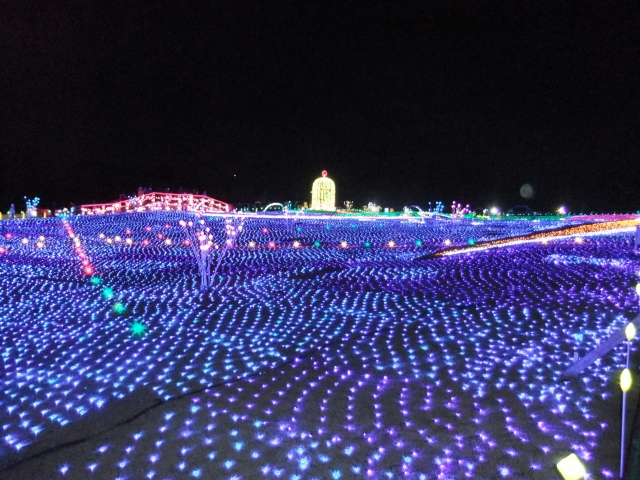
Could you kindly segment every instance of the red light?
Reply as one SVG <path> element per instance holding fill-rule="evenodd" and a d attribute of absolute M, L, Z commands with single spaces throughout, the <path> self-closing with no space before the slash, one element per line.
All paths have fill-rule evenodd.
<path fill-rule="evenodd" d="M 130 229 L 126 229 L 125 233 L 128 235 L 131 234 L 131 230 Z"/>
<path fill-rule="evenodd" d="M 146 231 L 151 231 L 151 227 L 150 226 L 146 226 Z"/>
<path fill-rule="evenodd" d="M 268 229 L 267 228 L 263 228 L 262 232 L 266 234 L 267 232 L 268 234 Z"/>
<path fill-rule="evenodd" d="M 147 246 L 149 245 L 149 241 L 146 239 L 144 239 L 142 243 L 143 243 L 143 245 Z"/>
<path fill-rule="evenodd" d="M 163 238 L 163 234 L 159 233 L 157 236 L 158 239 L 162 239 Z"/>
<path fill-rule="evenodd" d="M 84 271 L 86 275 L 92 275 L 94 270 L 93 269 L 91 266 L 88 266 L 84 268 Z"/>
<path fill-rule="evenodd" d="M 171 227 L 170 226 L 169 224 L 165 224 L 165 228 L 167 229 Z"/>
<path fill-rule="evenodd" d="M 6 236 L 7 239 L 9 239 L 13 238 L 13 235 L 11 233 L 7 233 Z"/>
<path fill-rule="evenodd" d="M 192 244 L 191 243 L 189 239 L 187 239 L 184 241 L 184 245 L 188 246 Z"/>
<path fill-rule="evenodd" d="M 272 241 L 268 243 L 268 246 L 271 248 L 275 248 L 276 245 L 275 242 Z"/>
<path fill-rule="evenodd" d="M 2 246 L 0 246 L 0 254 L 5 254 L 6 252 L 6 248 Z"/>

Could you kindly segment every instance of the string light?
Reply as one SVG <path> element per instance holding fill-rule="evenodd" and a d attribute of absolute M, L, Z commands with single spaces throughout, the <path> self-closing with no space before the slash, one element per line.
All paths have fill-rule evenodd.
<path fill-rule="evenodd" d="M 497 238 L 528 238 L 539 230 L 560 227 L 564 222 L 454 221 L 363 220 L 306 216 L 301 218 L 201 215 L 180 211 L 152 212 L 8 221 L 0 265 L 0 292 L 21 292 L 3 304 L 0 340 L 6 375 L 0 379 L 3 447 L 10 463 L 38 446 L 44 433 L 63 431 L 91 413 L 107 412 L 121 400 L 150 391 L 164 403 L 145 413 L 145 422 L 123 425 L 124 441 L 101 435 L 88 440 L 83 451 L 64 449 L 49 453 L 43 477 L 109 476 L 159 478 L 166 472 L 197 478 L 308 478 L 320 471 L 337 478 L 423 478 L 518 478 L 523 471 L 553 477 L 557 451 L 575 451 L 598 476 L 607 477 L 618 466 L 596 456 L 618 431 L 608 425 L 609 412 L 619 404 L 610 387 L 625 361 L 618 350 L 586 370 L 581 382 L 559 385 L 556 378 L 570 363 L 575 334 L 583 333 L 581 348 L 587 349 L 625 325 L 629 313 L 637 311 L 637 299 L 629 285 L 628 233 L 605 232 L 578 245 L 572 240 L 504 246 L 479 255 L 464 247 L 469 255 L 416 260 L 440 249 L 447 238 L 459 249 L 473 237 L 477 246 Z M 218 268 L 215 288 L 202 292 L 194 251 L 228 252 Z M 46 249 L 35 247 L 42 235 Z"/>

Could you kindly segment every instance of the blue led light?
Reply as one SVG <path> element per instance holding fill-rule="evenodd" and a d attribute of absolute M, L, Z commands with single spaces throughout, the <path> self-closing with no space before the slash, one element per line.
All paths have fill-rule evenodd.
<path fill-rule="evenodd" d="M 417 223 L 398 220 L 245 217 L 241 236 L 227 249 L 211 289 L 200 290 L 200 273 L 188 241 L 190 232 L 178 222 L 195 220 L 183 212 L 153 212 L 105 216 L 7 221 L 0 266 L 1 357 L 6 375 L 0 379 L 0 440 L 8 463 L 34 451 L 48 434 L 61 434 L 95 418 L 110 418 L 121 404 L 142 396 L 158 403 L 139 419 L 88 441 L 80 454 L 71 448 L 48 453 L 46 478 L 133 477 L 256 478 L 310 478 L 322 472 L 336 478 L 432 477 L 449 478 L 516 478 L 530 469 L 552 478 L 556 451 L 573 450 L 605 478 L 615 469 L 599 454 L 616 433 L 607 414 L 618 403 L 617 392 L 610 389 L 611 377 L 623 362 L 624 352 L 616 350 L 586 371 L 579 381 L 559 385 L 557 375 L 571 363 L 574 351 L 586 352 L 637 313 L 637 298 L 628 284 L 640 265 L 626 253 L 630 235 L 619 233 L 576 244 L 572 240 L 514 246 L 452 257 L 419 259 L 442 248 L 446 239 L 456 246 L 561 226 L 562 222 L 436 220 Z M 195 225 L 211 232 L 214 266 L 231 231 L 224 215 L 197 218 Z"/>

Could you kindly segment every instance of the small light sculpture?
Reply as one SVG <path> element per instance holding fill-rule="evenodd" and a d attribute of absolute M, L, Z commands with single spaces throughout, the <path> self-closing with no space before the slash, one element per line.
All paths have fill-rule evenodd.
<path fill-rule="evenodd" d="M 312 197 L 311 208 L 312 210 L 335 211 L 335 183 L 327 177 L 327 170 L 322 170 L 322 176 L 313 182 L 312 191 Z"/>

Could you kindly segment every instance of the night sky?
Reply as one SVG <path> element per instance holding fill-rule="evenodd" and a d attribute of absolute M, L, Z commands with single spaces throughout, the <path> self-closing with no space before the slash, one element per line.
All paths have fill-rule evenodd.
<path fill-rule="evenodd" d="M 0 155 L 2 159 L 0 207 L 5 212 L 12 201 L 22 210 L 22 196 L 40 196 L 44 207 L 111 201 L 142 186 L 195 189 L 226 202 L 310 201 L 311 184 L 324 168 L 337 183 L 338 203 L 351 199 L 359 207 L 371 201 L 397 209 L 410 204 L 456 200 L 477 207 L 527 205 L 543 212 L 567 203 L 571 211 L 637 211 L 640 207 L 640 18 L 637 2 L 492 1 L 452 2 L 342 2 L 320 6 L 307 2 L 182 1 L 78 2 L 76 6 L 54 2 L 4 1 L 0 18 Z M 518 191 L 529 182 L 537 193 L 532 200 L 523 199 Z"/>

